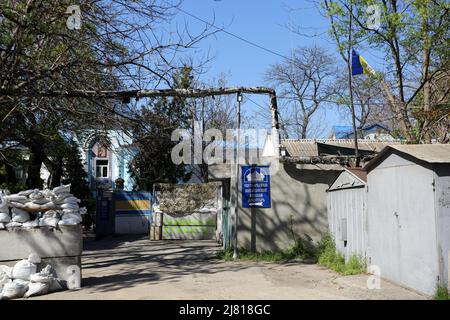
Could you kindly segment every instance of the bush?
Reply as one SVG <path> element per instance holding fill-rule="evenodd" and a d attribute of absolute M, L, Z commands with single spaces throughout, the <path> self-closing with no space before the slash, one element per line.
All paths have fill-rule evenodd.
<path fill-rule="evenodd" d="M 330 234 L 326 234 L 323 238 L 321 242 L 318 247 L 318 263 L 331 269 L 341 274 L 346 275 L 353 275 L 358 274 L 365 273 L 366 269 L 366 265 L 365 261 L 361 257 L 354 255 L 351 256 L 347 262 L 345 262 L 345 257 L 336 250 L 336 246 L 334 240 Z"/>
<path fill-rule="evenodd" d="M 450 300 L 450 299 L 447 287 L 441 286 L 442 287 L 438 287 L 434 296 L 434 300 Z"/>

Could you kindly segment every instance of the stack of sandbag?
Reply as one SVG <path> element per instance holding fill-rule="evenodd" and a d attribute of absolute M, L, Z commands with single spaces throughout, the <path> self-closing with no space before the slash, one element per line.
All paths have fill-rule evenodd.
<path fill-rule="evenodd" d="M 37 273 L 38 268 L 41 263 L 41 258 L 35 254 L 30 254 L 28 258 L 17 262 L 12 268 L 7 266 L 0 266 L 0 299 L 11 299 L 41 295 L 62 289 L 60 280 L 55 277 L 51 266 L 47 265 L 38 272 Z"/>
<path fill-rule="evenodd" d="M 70 184 L 56 187 L 52 190 L 47 189 L 43 190 L 38 189 L 22 191 L 17 194 L 12 194 L 0 193 L 0 230 L 14 228 L 27 228 L 46 227 L 55 228 L 59 225 L 76 225 L 82 222 L 81 214 L 87 214 L 86 208 L 79 208 L 79 200 L 70 193 Z"/>

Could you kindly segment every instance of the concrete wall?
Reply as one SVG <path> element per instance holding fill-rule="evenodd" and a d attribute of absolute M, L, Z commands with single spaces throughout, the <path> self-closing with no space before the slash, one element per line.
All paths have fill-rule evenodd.
<path fill-rule="evenodd" d="M 79 284 L 81 281 L 81 256 L 83 247 L 82 236 L 82 228 L 80 224 L 75 226 L 61 226 L 59 230 L 50 230 L 47 228 L 25 229 L 5 230 L 0 230 L 0 265 L 4 265 L 13 266 L 17 261 L 28 258 L 30 253 L 37 253 L 42 259 L 41 267 L 45 267 L 46 264 L 50 264 L 53 268 L 58 278 L 64 281 L 68 281 L 74 275 L 67 270 L 71 266 L 78 266 L 80 272 L 77 276 Z"/>
<path fill-rule="evenodd" d="M 436 221 L 434 205 L 435 195 L 433 189 L 433 181 L 434 173 L 431 168 L 418 165 L 411 159 L 405 159 L 395 154 L 391 154 L 368 174 L 368 246 L 368 263 L 379 266 L 381 270 L 381 277 L 391 280 L 424 293 L 431 295 L 435 292 L 439 274 L 436 229 Z"/>
<path fill-rule="evenodd" d="M 328 192 L 327 196 L 328 204 L 328 218 L 330 231 L 334 238 L 337 250 L 344 255 L 347 261 L 351 255 L 357 255 L 362 257 L 366 257 L 367 241 L 367 234 L 366 201 L 367 192 L 365 186 L 356 188 L 342 189 Z"/>
<path fill-rule="evenodd" d="M 271 208 L 254 208 L 246 209 L 242 208 L 242 184 L 239 180 L 238 247 L 244 247 L 256 251 L 286 249 L 295 243 L 293 234 L 315 241 L 319 241 L 328 228 L 326 196 L 326 191 L 342 170 L 339 166 L 329 165 L 300 165 L 284 163 L 280 163 L 274 175 L 271 170 L 270 182 L 271 186 Z M 235 187 L 234 179 L 231 179 L 231 193 L 233 196 Z"/>

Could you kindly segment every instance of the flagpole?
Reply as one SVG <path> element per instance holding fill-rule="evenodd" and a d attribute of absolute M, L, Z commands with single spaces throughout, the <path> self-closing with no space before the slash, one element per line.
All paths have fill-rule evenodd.
<path fill-rule="evenodd" d="M 349 34 L 348 41 L 347 56 L 348 78 L 349 93 L 350 105 L 352 117 L 352 124 L 354 136 L 354 145 L 356 162 L 356 166 L 359 166 L 359 161 L 358 138 L 356 125 L 356 121 L 355 110 L 353 99 L 352 80 L 351 60 L 352 36 L 352 8 L 353 10 L 352 2 L 350 2 L 349 15 Z"/>

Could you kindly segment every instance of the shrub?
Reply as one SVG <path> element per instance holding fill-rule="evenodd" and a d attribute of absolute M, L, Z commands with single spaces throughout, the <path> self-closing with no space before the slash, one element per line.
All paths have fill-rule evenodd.
<path fill-rule="evenodd" d="M 438 287 L 434 296 L 434 299 L 437 300 L 450 300 L 450 299 L 447 287 L 441 286 L 439 287 Z"/>
<path fill-rule="evenodd" d="M 328 232 L 323 238 L 321 242 L 318 247 L 318 263 L 331 269 L 341 274 L 346 275 L 353 275 L 358 274 L 365 273 L 366 269 L 366 265 L 365 261 L 360 257 L 353 254 L 346 263 L 344 256 L 336 250 L 336 246 L 333 238 Z"/>

